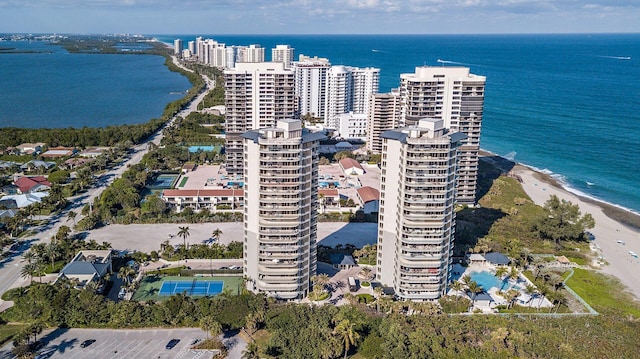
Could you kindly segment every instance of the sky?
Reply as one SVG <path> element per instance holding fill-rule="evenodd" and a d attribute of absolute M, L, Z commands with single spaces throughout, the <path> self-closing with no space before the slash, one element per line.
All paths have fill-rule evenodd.
<path fill-rule="evenodd" d="M 605 33 L 640 32 L 640 0 L 0 0 L 0 33 L 73 33 L 90 34 L 101 33 L 158 34 L 455 34 L 530 33 Z"/>

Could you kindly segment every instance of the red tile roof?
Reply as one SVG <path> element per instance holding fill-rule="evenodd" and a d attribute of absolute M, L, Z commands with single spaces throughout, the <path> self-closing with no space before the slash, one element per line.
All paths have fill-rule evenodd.
<path fill-rule="evenodd" d="M 351 158 L 345 158 L 339 161 L 340 165 L 346 170 L 350 168 L 354 168 L 354 167 L 364 171 L 363 167 L 355 160 Z"/>
<path fill-rule="evenodd" d="M 33 177 L 22 177 L 13 182 L 19 189 L 21 193 L 27 193 L 31 191 L 34 187 L 38 185 L 42 185 L 50 187 L 52 184 L 48 181 L 46 177 L 42 176 L 37 176 Z"/>
<path fill-rule="evenodd" d="M 322 194 L 327 197 L 338 197 L 339 195 L 339 193 L 337 189 L 319 189 L 317 193 Z"/>
<path fill-rule="evenodd" d="M 380 194 L 378 190 L 374 188 L 369 186 L 365 186 L 358 189 L 357 190 L 358 195 L 359 195 L 363 202 L 364 203 L 366 203 L 372 201 L 379 200 L 380 198 Z"/>

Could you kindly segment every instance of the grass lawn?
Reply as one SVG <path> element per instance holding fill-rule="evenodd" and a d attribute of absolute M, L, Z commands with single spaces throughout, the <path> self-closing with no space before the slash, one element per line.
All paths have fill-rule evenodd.
<path fill-rule="evenodd" d="M 575 269 L 575 274 L 565 283 L 578 294 L 597 311 L 605 313 L 616 312 L 625 315 L 632 315 L 636 317 L 640 317 L 640 304 L 634 300 L 630 294 L 620 290 L 624 287 L 618 280 L 613 277 L 596 272 L 582 269 Z"/>
<path fill-rule="evenodd" d="M 27 325 L 19 324 L 8 324 L 4 325 L 0 325 L 0 345 L 1 345 L 11 339 L 15 333 L 16 333 L 23 329 Z"/>
<path fill-rule="evenodd" d="M 171 297 L 169 296 L 162 296 L 158 294 L 163 281 L 191 281 L 195 279 L 201 281 L 223 281 L 224 283 L 223 291 L 228 291 L 232 294 L 236 294 L 242 290 L 242 276 L 196 277 L 172 276 L 146 276 L 141 281 L 139 287 L 133 295 L 132 298 L 133 301 L 148 301 L 146 300 L 162 301 Z"/>
<path fill-rule="evenodd" d="M 178 187 L 184 187 L 188 180 L 188 177 L 183 177 Z"/>

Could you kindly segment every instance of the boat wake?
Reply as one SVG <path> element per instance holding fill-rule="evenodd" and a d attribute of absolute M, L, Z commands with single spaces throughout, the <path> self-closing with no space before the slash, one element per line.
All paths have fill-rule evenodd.
<path fill-rule="evenodd" d="M 605 58 L 621 60 L 631 60 L 631 57 L 629 56 L 608 56 L 602 55 L 597 57 Z"/>
<path fill-rule="evenodd" d="M 437 62 L 442 64 L 443 66 L 446 64 L 458 65 L 473 66 L 481 66 L 479 65 L 472 64 L 466 63 L 453 61 L 447 60 L 437 59 Z"/>
<path fill-rule="evenodd" d="M 370 50 L 373 52 L 383 53 L 387 53 L 387 51 L 386 51 L 375 49 Z"/>

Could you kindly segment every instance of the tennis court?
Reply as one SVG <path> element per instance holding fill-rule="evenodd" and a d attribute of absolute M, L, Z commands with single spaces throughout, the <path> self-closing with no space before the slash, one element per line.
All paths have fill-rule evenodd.
<path fill-rule="evenodd" d="M 193 279 L 195 280 L 163 281 L 158 294 L 168 296 L 181 293 L 185 293 L 191 296 L 210 296 L 222 293 L 224 285 L 224 281 L 210 281 Z"/>

